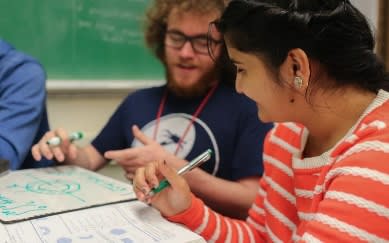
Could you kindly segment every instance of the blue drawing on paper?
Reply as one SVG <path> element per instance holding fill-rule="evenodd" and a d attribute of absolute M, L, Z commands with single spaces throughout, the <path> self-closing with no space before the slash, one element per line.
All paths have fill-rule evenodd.
<path fill-rule="evenodd" d="M 132 240 L 128 238 L 124 238 L 120 240 L 124 243 L 133 243 L 133 240 Z"/>
<path fill-rule="evenodd" d="M 69 238 L 63 237 L 64 238 L 59 238 L 57 241 L 57 243 L 70 243 L 73 241 Z"/>
<path fill-rule="evenodd" d="M 84 240 L 91 239 L 94 237 L 91 233 L 90 235 L 83 236 L 79 236 L 79 240 L 80 239 Z"/>
<path fill-rule="evenodd" d="M 111 234 L 116 235 L 120 235 L 124 233 L 125 233 L 127 232 L 123 229 L 112 229 L 110 232 Z"/>
<path fill-rule="evenodd" d="M 42 235 L 47 235 L 51 232 L 49 228 L 44 226 L 40 226 L 39 229 L 41 231 Z"/>

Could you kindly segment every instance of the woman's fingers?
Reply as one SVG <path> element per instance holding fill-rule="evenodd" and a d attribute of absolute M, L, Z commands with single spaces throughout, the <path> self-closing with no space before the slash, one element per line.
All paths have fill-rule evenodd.
<path fill-rule="evenodd" d="M 153 163 L 148 163 L 145 168 L 145 177 L 152 189 L 158 187 L 159 183 L 159 180 L 157 176 L 159 174 L 157 170 L 158 170 L 158 163 L 152 162 Z"/>
<path fill-rule="evenodd" d="M 136 195 L 139 200 L 143 201 L 145 197 L 149 190 L 150 190 L 145 178 L 145 174 L 144 172 L 145 168 L 139 168 L 134 176 L 133 181 L 133 188 Z"/>

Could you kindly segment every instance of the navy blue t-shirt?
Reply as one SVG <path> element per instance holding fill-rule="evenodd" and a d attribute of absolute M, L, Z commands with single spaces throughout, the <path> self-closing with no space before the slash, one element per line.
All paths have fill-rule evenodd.
<path fill-rule="evenodd" d="M 220 84 L 208 101 L 202 111 L 194 121 L 179 147 L 177 156 L 188 160 L 192 159 L 209 148 L 214 152 L 211 159 L 200 167 L 207 172 L 227 180 L 236 180 L 247 177 L 261 175 L 263 171 L 262 158 L 262 150 L 264 137 L 272 126 L 271 124 L 264 124 L 259 121 L 255 104 L 246 97 L 235 92 L 232 87 Z M 152 138 L 155 131 L 157 114 L 166 86 L 158 87 L 139 90 L 129 95 L 118 108 L 100 133 L 91 144 L 102 154 L 109 150 L 118 150 L 141 145 L 139 141 L 134 139 L 131 129 L 132 125 L 137 125 L 148 137 Z M 164 148 L 172 153 L 176 152 L 178 141 L 193 119 L 193 115 L 205 96 L 190 99 L 178 97 L 169 92 L 158 126 L 156 139 Z"/>

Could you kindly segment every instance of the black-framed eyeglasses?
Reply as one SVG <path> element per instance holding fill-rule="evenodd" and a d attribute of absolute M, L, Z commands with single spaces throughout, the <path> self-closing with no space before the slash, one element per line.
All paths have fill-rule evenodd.
<path fill-rule="evenodd" d="M 192 48 L 196 53 L 201 54 L 208 55 L 208 47 L 209 43 L 210 43 L 215 46 L 223 42 L 219 40 L 210 39 L 212 40 L 208 40 L 207 34 L 192 36 L 188 36 L 183 33 L 179 31 L 173 30 L 169 30 L 166 32 L 165 41 L 165 45 L 176 49 L 180 49 L 184 46 L 187 41 L 189 41 L 192 47 Z"/>

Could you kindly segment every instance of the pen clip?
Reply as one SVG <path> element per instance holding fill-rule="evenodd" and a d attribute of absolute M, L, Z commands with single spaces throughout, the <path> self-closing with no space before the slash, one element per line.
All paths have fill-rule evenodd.
<path fill-rule="evenodd" d="M 190 171 L 194 168 L 199 166 L 203 163 L 210 159 L 212 152 L 209 148 L 208 150 L 201 154 L 197 157 L 194 159 L 189 163 L 178 171 L 177 173 L 180 175 L 186 172 Z"/>

